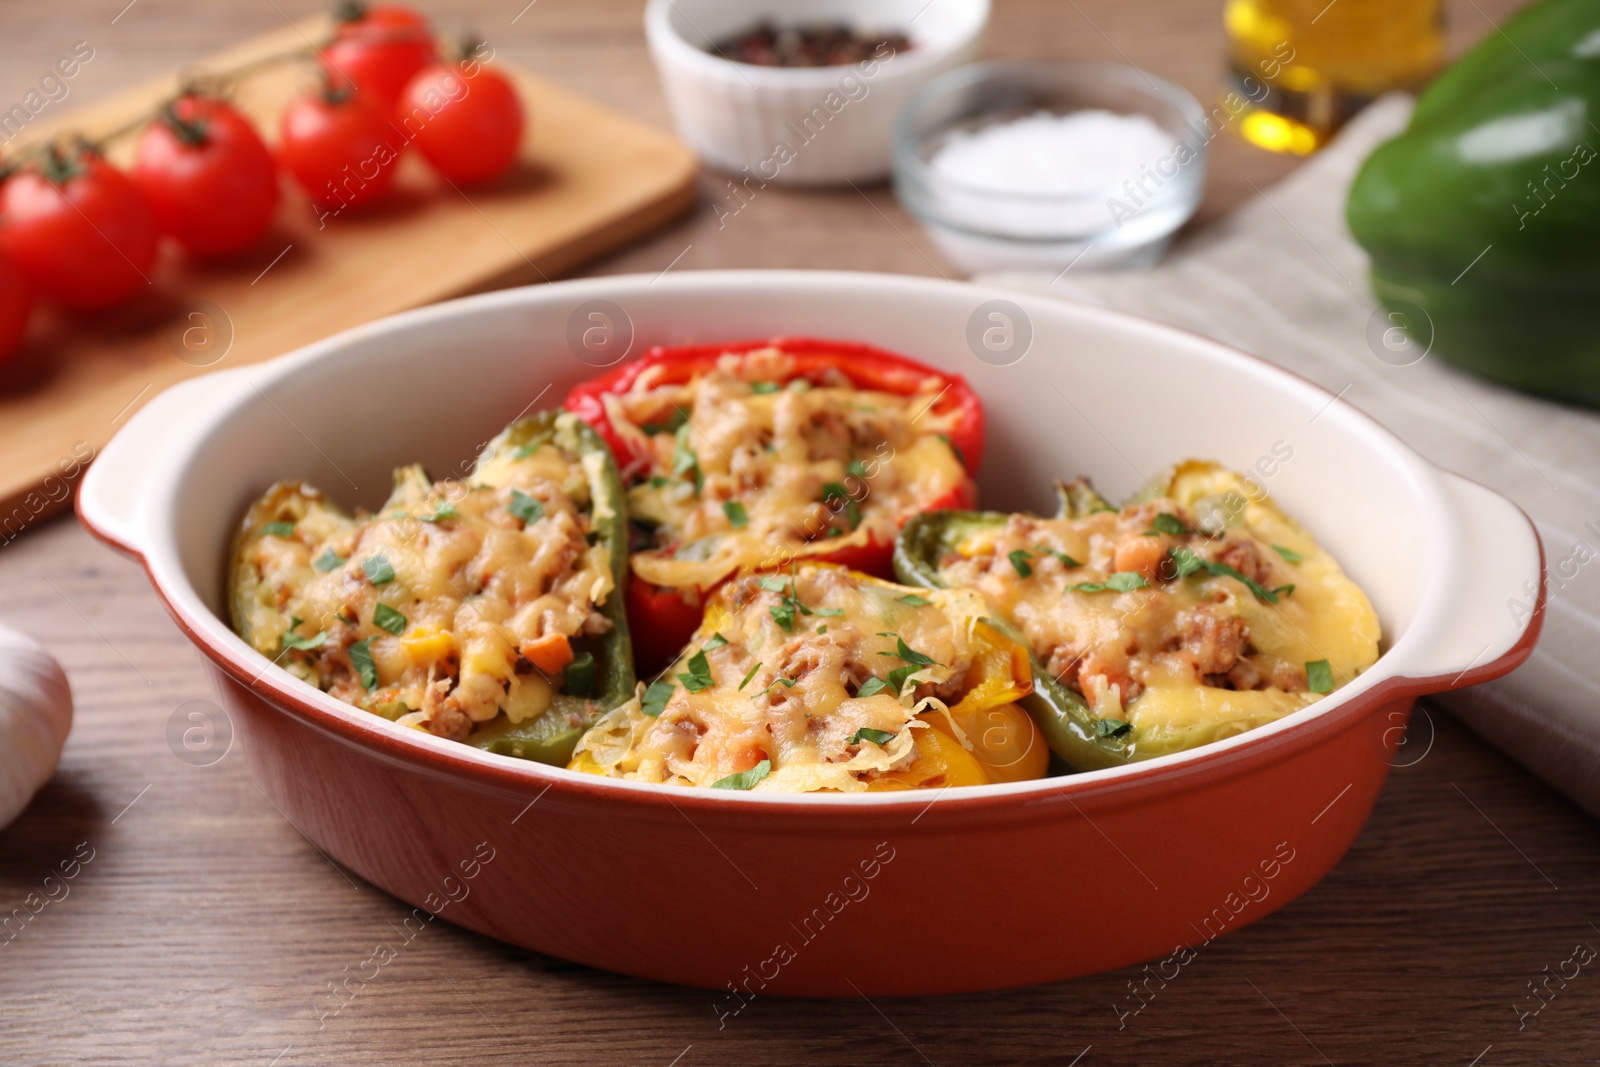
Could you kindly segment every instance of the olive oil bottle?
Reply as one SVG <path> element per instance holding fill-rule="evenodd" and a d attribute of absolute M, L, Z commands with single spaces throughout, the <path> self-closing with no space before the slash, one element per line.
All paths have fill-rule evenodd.
<path fill-rule="evenodd" d="M 1307 154 L 1324 144 L 1350 116 L 1377 97 L 1391 90 L 1417 88 L 1437 70 L 1443 58 L 1444 44 L 1440 0 L 1227 0 L 1224 18 L 1230 45 L 1231 86 L 1247 102 L 1237 121 L 1240 134 L 1256 145 L 1274 151 Z"/>

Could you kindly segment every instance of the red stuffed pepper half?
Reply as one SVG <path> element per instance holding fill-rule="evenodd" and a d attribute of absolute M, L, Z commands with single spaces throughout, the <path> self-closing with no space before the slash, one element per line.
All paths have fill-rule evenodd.
<path fill-rule="evenodd" d="M 973 507 L 984 438 L 982 403 L 962 378 L 860 343 L 797 338 L 775 338 L 734 343 L 652 348 L 644 357 L 574 388 L 565 406 L 587 422 L 610 444 L 623 475 L 634 539 L 627 608 L 639 668 L 645 674 L 673 661 L 699 625 L 704 595 L 738 572 L 779 570 L 800 559 L 836 563 L 876 576 L 891 577 L 893 544 L 900 527 L 919 511 Z"/>

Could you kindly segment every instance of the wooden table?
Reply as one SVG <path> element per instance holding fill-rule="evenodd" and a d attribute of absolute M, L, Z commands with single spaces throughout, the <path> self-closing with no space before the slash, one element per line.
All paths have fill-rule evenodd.
<path fill-rule="evenodd" d="M 69 518 L 32 530 L 0 551 L 3 615 L 41 637 L 65 662 L 77 694 L 78 720 L 59 773 L 22 818 L 0 836 L 0 912 L 20 906 L 60 861 L 89 856 L 65 896 L 46 905 L 0 951 L 0 1063 L 281 1064 L 375 1063 L 796 1064 L 1350 1063 L 1511 1064 L 1593 1060 L 1600 1026 L 1600 980 L 1591 967 L 1534 1000 L 1528 986 L 1555 972 L 1580 944 L 1600 945 L 1600 853 L 1592 821 L 1436 710 L 1422 714 L 1368 829 L 1329 878 L 1285 910 L 1210 945 L 1135 1016 L 1129 988 L 1139 969 L 994 995 L 868 1003 L 759 1001 L 719 1030 L 710 994 L 584 970 L 437 924 L 415 939 L 336 1017 L 320 1022 L 314 998 L 394 935 L 404 907 L 335 867 L 290 827 L 254 786 L 237 750 L 205 768 L 180 762 L 165 742 L 168 720 L 183 702 L 214 700 L 195 653 L 164 614 L 137 567 L 93 543 Z M 592 269 L 592 273 L 721 267 L 834 267 L 950 275 L 885 189 L 791 194 L 771 187 L 722 229 L 711 209 Z M 304 1 L 197 4 L 181 1 L 55 0 L 0 8 L 0 101 L 18 100 L 47 65 L 79 39 L 96 49 L 71 91 L 88 98 L 309 11 Z M 989 49 L 993 55 L 1091 57 L 1136 62 L 1209 98 L 1220 82 L 1219 4 L 1212 0 L 998 1 Z M 446 27 L 477 27 L 520 63 L 658 124 L 667 119 L 640 33 L 638 0 L 472 0 L 459 6 L 430 3 Z M 1219 216 L 1294 166 L 1220 138 L 1202 220 Z M 1504 0 L 1467 0 L 1450 6 L 1456 47 L 1477 38 L 1512 5 Z M 907 909 L 924 914 L 983 903 L 942 901 L 935 886 Z M 1138 915 L 1083 915 L 1082 922 L 1139 922 Z M 705 176 L 704 199 L 717 197 L 721 180 Z"/>

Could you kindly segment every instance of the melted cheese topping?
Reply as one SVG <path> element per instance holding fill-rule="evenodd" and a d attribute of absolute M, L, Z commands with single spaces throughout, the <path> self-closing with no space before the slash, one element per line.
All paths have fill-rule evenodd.
<path fill-rule="evenodd" d="M 1254 728 L 1317 700 L 1320 694 L 1308 691 L 1307 664 L 1327 660 L 1335 687 L 1346 683 L 1376 662 L 1380 624 L 1367 598 L 1323 549 L 1253 484 L 1212 464 L 1193 463 L 1182 466 L 1156 497 L 1133 506 L 1071 519 L 1041 519 L 1015 514 L 1004 526 L 976 532 L 939 566 L 943 581 L 980 590 L 995 613 L 1015 623 L 1048 673 L 1081 695 L 1099 717 L 1132 723 L 1136 751 L 1143 756 L 1187 748 Z M 1179 579 L 1171 551 L 1185 548 L 1201 559 L 1230 566 L 1278 597 L 1270 604 L 1236 577 L 1199 570 Z M 1114 573 L 1138 573 L 1149 585 L 1124 592 L 1074 589 L 1084 584 L 1103 583 Z M 1161 514 L 1177 517 L 1191 532 L 1180 534 L 1152 531 Z M 1021 576 L 1012 552 L 1030 573 Z"/>
<path fill-rule="evenodd" d="M 955 415 L 932 410 L 943 384 L 930 376 L 923 390 L 909 397 L 856 388 L 838 371 L 823 381 L 794 379 L 793 359 L 775 348 L 722 357 L 716 370 L 681 384 L 661 384 L 659 374 L 642 373 L 629 392 L 604 399 L 613 428 L 649 461 L 645 470 L 628 472 L 639 481 L 629 492 L 630 518 L 655 527 L 655 546 L 632 557 L 633 570 L 650 583 L 667 587 L 708 589 L 737 570 L 775 569 L 792 560 L 865 543 L 891 541 L 907 517 L 968 483 L 962 464 L 944 438 Z"/>
<path fill-rule="evenodd" d="M 376 516 L 347 517 L 307 486 L 278 486 L 256 506 L 241 551 L 235 591 L 245 633 L 256 649 L 339 699 L 443 736 L 463 739 L 473 726 L 504 714 L 515 724 L 544 712 L 560 688 L 571 637 L 607 631 L 611 623 L 598 609 L 615 585 L 607 548 L 588 544 L 590 477 L 577 457 L 549 444 L 530 453 L 503 447 L 485 455 L 468 479 L 430 482 L 419 466 L 398 470 L 393 494 Z M 371 656 L 371 673 L 363 679 L 361 642 Z M 262 526 L 288 522 L 293 531 Z"/>
<path fill-rule="evenodd" d="M 759 791 L 865 790 L 882 777 L 910 768 L 918 758 L 926 726 L 918 713 L 942 713 L 950 736 L 961 736 L 949 707 L 971 714 L 967 704 L 1000 705 L 1028 691 L 1024 656 L 1020 683 L 1013 674 L 1012 646 L 981 621 L 985 608 L 976 592 L 960 590 L 921 593 L 826 565 L 802 564 L 787 579 L 744 577 L 721 588 L 708 604 L 706 621 L 682 660 L 664 678 L 673 691 L 656 717 L 646 715 L 638 698 L 603 717 L 578 743 L 571 767 L 614 777 L 673 785 L 708 786 L 770 760 L 771 772 L 752 787 Z M 909 667 L 899 694 L 868 679 L 887 680 L 893 670 Z"/>

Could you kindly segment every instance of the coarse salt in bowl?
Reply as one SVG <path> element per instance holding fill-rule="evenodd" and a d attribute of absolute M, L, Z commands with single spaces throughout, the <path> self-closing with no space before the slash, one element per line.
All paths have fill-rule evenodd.
<path fill-rule="evenodd" d="M 1149 265 L 1159 258 L 1174 231 L 1194 213 L 1203 192 L 1206 138 L 1203 112 L 1190 93 L 1133 67 L 1101 63 L 1007 63 L 978 64 L 952 72 L 925 86 L 898 117 L 894 139 L 896 192 L 948 258 L 965 271 Z"/>

